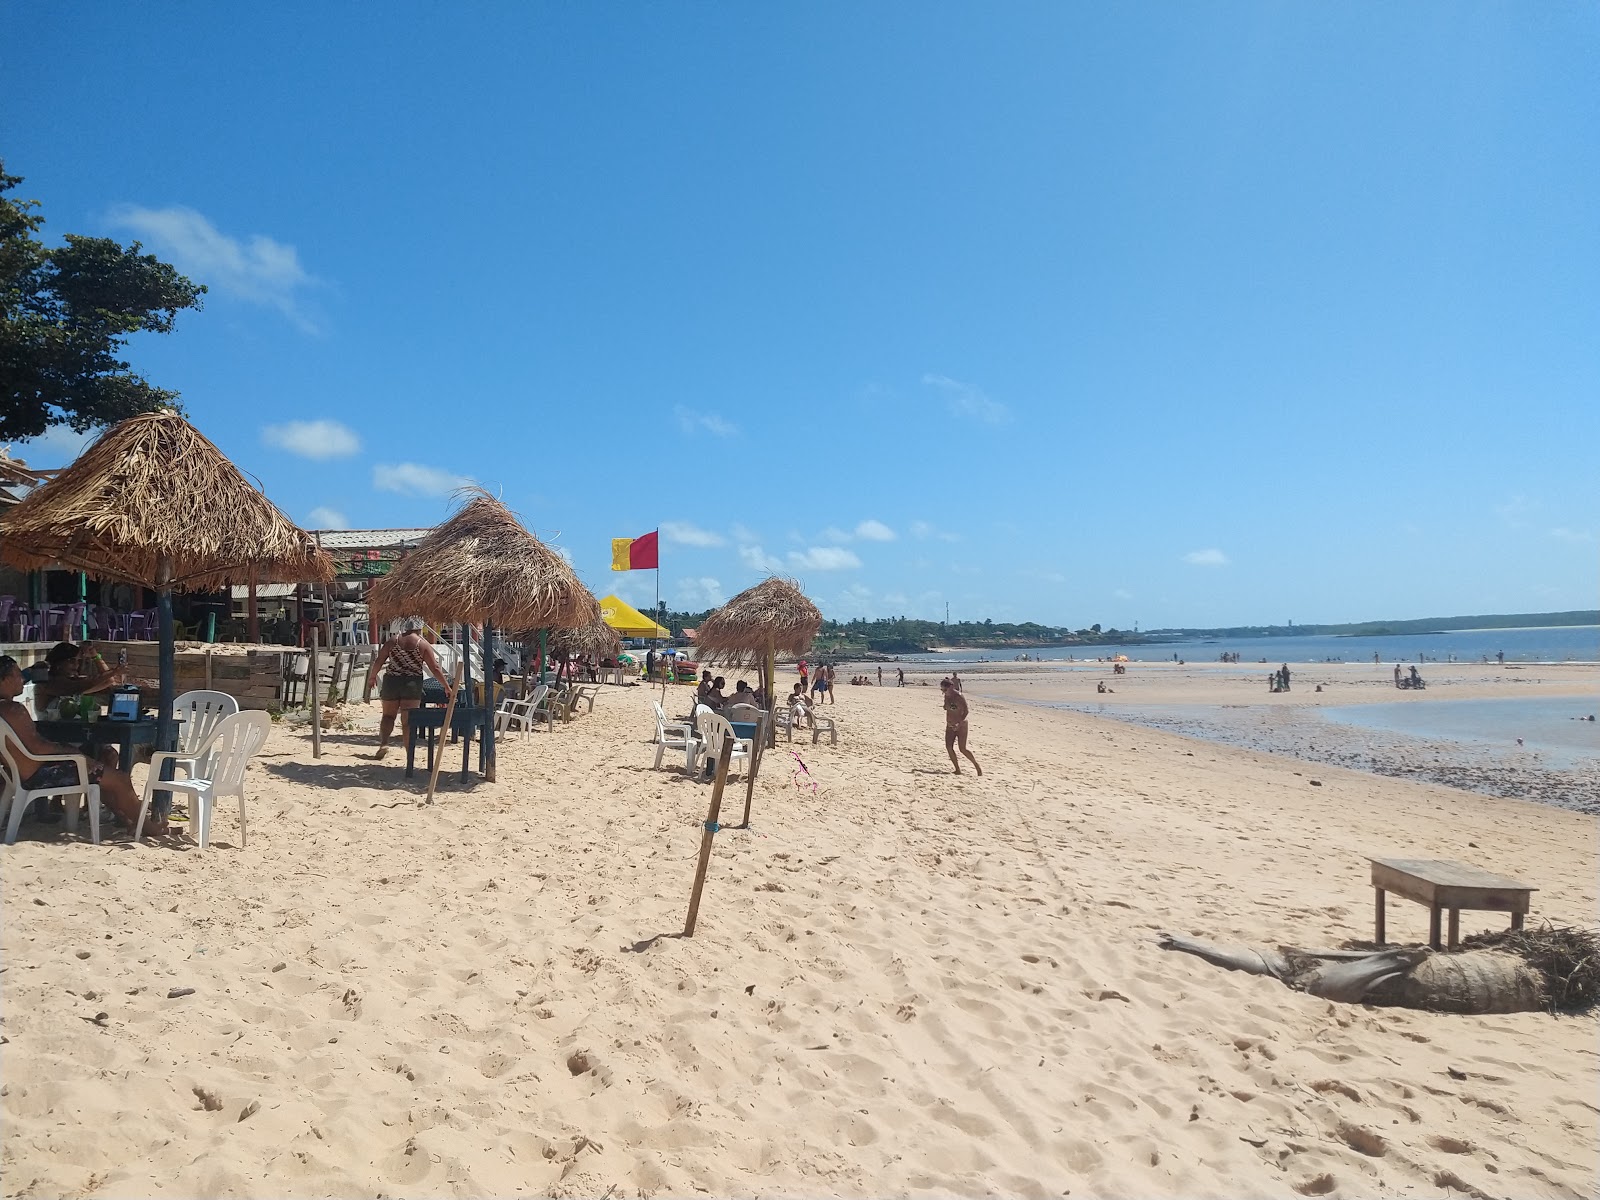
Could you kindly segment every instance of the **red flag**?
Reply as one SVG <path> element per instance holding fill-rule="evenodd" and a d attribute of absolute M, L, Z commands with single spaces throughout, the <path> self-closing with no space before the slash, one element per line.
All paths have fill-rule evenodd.
<path fill-rule="evenodd" d="M 658 530 L 639 537 L 630 539 L 612 539 L 613 557 L 612 570 L 617 571 L 659 568 Z"/>

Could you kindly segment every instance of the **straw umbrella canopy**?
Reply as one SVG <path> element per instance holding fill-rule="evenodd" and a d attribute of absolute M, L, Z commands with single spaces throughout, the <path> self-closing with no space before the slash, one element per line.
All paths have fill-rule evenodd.
<path fill-rule="evenodd" d="M 761 663 L 768 710 L 772 711 L 782 698 L 775 696 L 775 659 L 778 651 L 798 655 L 807 652 L 822 623 L 821 613 L 793 580 L 773 576 L 736 596 L 701 622 L 696 634 L 696 644 L 710 661 L 739 665 Z M 746 797 L 743 825 L 748 826 L 755 782 L 768 739 L 774 730 L 769 721 L 757 742 L 756 753 L 746 775 Z"/>
<path fill-rule="evenodd" d="M 452 622 L 487 624 L 503 629 L 570 628 L 588 622 L 595 602 L 567 562 L 524 528 L 504 504 L 479 488 L 464 489 L 465 503 L 450 519 L 437 527 L 388 574 L 373 586 L 367 600 L 375 623 L 413 615 L 437 625 Z"/>
<path fill-rule="evenodd" d="M 621 641 L 617 632 L 604 622 L 600 615 L 598 602 L 590 594 L 589 603 L 592 607 L 587 623 L 580 626 L 553 630 L 548 643 L 552 650 L 572 656 L 592 656 L 600 658 L 620 653 Z"/>
<path fill-rule="evenodd" d="M 69 466 L 0 516 L 0 559 L 24 570 L 58 566 L 157 589 L 210 590 L 254 576 L 262 581 L 321 582 L 332 580 L 335 568 L 309 534 L 295 526 L 195 427 L 176 413 L 166 411 L 131 417 L 105 432 Z"/>
<path fill-rule="evenodd" d="M 770 673 L 777 651 L 797 655 L 807 652 L 821 625 L 823 616 L 793 580 L 773 576 L 736 596 L 701 622 L 696 634 L 696 646 L 714 662 L 742 665 L 765 662 Z"/>
<path fill-rule="evenodd" d="M 70 465 L 0 516 L 0 560 L 26 570 L 57 566 L 156 589 L 158 596 L 161 700 L 157 738 L 161 748 L 171 748 L 175 678 L 172 590 L 207 590 L 245 581 L 326 582 L 334 577 L 334 564 L 306 532 L 294 525 L 208 439 L 176 412 L 163 411 L 128 418 L 106 431 Z"/>

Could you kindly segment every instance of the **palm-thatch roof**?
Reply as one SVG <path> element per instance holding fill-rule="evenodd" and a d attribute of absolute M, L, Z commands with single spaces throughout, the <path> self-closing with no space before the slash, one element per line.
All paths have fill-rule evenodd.
<path fill-rule="evenodd" d="M 197 429 L 176 413 L 164 411 L 131 417 L 108 429 L 69 466 L 0 515 L 0 560 L 25 570 L 61 566 L 102 578 L 158 587 L 162 562 L 169 564 L 171 587 L 186 590 L 210 590 L 250 580 L 289 582 L 328 581 L 333 577 L 333 562 Z"/>
<path fill-rule="evenodd" d="M 448 520 L 437 527 L 388 574 L 372 587 L 367 602 L 377 622 L 415 615 L 435 624 L 451 622 L 488 623 L 506 630 L 571 627 L 589 621 L 595 602 L 567 563 L 524 528 L 505 505 L 481 489 L 465 489 L 466 503 Z"/>
<path fill-rule="evenodd" d="M 696 630 L 696 646 L 710 661 L 737 664 L 757 661 L 770 651 L 796 655 L 806 653 L 822 624 L 821 613 L 793 580 L 773 576 L 736 596 L 705 619 Z"/>
<path fill-rule="evenodd" d="M 621 643 L 618 633 L 601 620 L 597 619 L 587 625 L 570 629 L 559 629 L 552 631 L 548 643 L 550 650 L 574 657 L 586 657 L 605 658 L 620 653 Z"/>

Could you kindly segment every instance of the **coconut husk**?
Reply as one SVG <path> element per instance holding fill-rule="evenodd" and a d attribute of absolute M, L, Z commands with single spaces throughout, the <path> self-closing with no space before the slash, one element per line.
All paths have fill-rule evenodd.
<path fill-rule="evenodd" d="M 469 488 L 460 493 L 464 502 L 453 516 L 437 527 L 387 575 L 373 585 L 367 600 L 375 623 L 414 615 L 438 626 L 450 622 L 489 623 L 501 629 L 565 628 L 586 623 L 595 603 L 567 562 L 527 531 L 505 505 L 481 489 Z"/>
<path fill-rule="evenodd" d="M 0 560 L 24 570 L 58 567 L 82 571 L 97 578 L 159 587 L 161 564 L 168 564 L 173 589 L 210 590 L 248 581 L 300 583 L 332 580 L 335 566 L 309 535 L 292 523 L 249 479 L 188 421 L 171 411 L 135 415 L 107 430 L 72 463 L 0 515 Z"/>
<path fill-rule="evenodd" d="M 822 623 L 822 615 L 795 581 L 773 576 L 736 596 L 705 619 L 696 631 L 695 645 L 702 660 L 721 665 L 748 666 L 761 662 L 768 653 L 799 655 L 808 651 Z"/>

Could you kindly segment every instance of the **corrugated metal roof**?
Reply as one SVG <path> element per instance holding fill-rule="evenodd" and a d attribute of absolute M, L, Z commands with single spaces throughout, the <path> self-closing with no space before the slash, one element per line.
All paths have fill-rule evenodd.
<path fill-rule="evenodd" d="M 413 546 L 417 544 L 433 531 L 429 528 L 415 529 L 345 530 L 327 530 L 313 531 L 325 550 L 380 549 Z"/>

